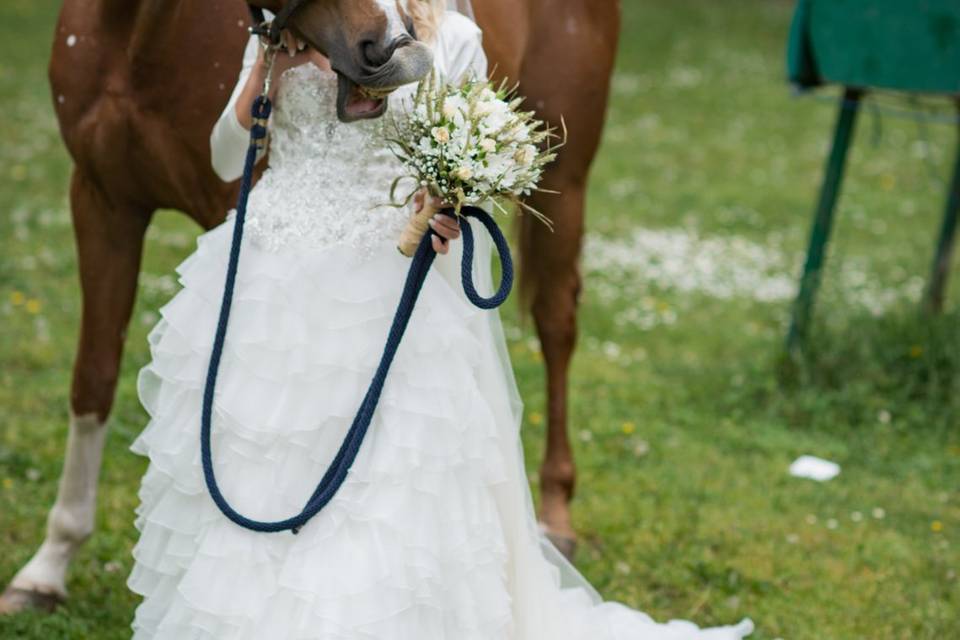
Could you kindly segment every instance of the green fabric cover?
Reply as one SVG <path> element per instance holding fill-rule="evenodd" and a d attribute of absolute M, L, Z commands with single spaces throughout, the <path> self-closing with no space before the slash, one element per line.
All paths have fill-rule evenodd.
<path fill-rule="evenodd" d="M 830 83 L 863 88 L 878 88 L 915 92 L 960 95 L 960 0 L 799 0 L 791 27 L 787 53 L 788 80 L 801 87 L 808 88 Z"/>

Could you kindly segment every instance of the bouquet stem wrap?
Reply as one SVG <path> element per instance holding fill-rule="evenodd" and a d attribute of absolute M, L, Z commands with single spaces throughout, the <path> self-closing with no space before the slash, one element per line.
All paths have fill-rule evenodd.
<path fill-rule="evenodd" d="M 438 209 L 434 206 L 432 197 L 426 196 L 423 200 L 423 205 L 420 211 L 414 214 L 401 234 L 398 245 L 399 252 L 407 257 L 413 257 L 416 252 L 421 240 L 430 229 L 429 224 L 429 220 L 437 213 Z"/>

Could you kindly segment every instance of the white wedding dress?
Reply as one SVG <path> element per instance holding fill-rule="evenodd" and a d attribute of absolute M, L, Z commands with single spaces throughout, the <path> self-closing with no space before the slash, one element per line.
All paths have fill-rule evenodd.
<path fill-rule="evenodd" d="M 459 240 L 429 273 L 366 439 L 341 491 L 300 533 L 256 533 L 237 526 L 220 513 L 206 490 L 200 456 L 200 408 L 223 288 L 234 219 L 233 212 L 224 223 L 199 237 L 197 250 L 176 268 L 183 288 L 161 310 L 162 318 L 149 336 L 152 361 L 139 372 L 138 391 L 151 420 L 130 448 L 151 460 L 141 484 L 135 524 L 140 533 L 127 586 L 143 597 L 132 623 L 135 640 L 547 640 L 738 639 L 752 632 L 752 622 L 702 631 L 689 622 L 654 623 L 647 615 L 601 597 L 539 531 L 525 474 L 519 433 L 521 408 L 497 312 L 481 311 L 468 303 L 459 282 Z M 222 493 L 240 513 L 259 520 L 283 519 L 300 511 L 339 447 L 377 366 L 410 261 L 398 253 L 395 243 L 410 211 L 385 206 L 391 181 L 401 169 L 382 141 L 386 119 L 342 125 L 335 117 L 336 76 L 309 63 L 284 73 L 271 126 L 270 166 L 253 191 L 213 413 L 213 460 Z M 467 17 L 449 11 L 435 45 L 437 70 L 449 77 L 486 72 L 479 30 Z M 235 118 L 232 99 L 212 136 L 214 163 L 223 178 L 237 178 L 248 135 Z M 491 292 L 489 235 L 477 224 L 477 271 L 480 293 Z M 234 99 L 256 55 L 251 44 Z M 395 103 L 412 88 L 390 98 Z"/>

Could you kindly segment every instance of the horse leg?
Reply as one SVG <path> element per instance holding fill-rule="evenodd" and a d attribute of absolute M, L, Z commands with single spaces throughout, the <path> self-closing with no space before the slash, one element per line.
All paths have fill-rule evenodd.
<path fill-rule="evenodd" d="M 536 290 L 532 292 L 531 309 L 540 339 L 546 370 L 547 411 L 548 425 L 546 451 L 540 474 L 541 503 L 539 516 L 551 541 L 570 559 L 576 547 L 576 535 L 572 527 L 569 504 L 574 494 L 576 470 L 568 435 L 568 373 L 577 338 L 577 304 L 582 281 L 578 266 L 584 209 L 584 185 L 578 185 L 553 185 L 548 188 L 564 189 L 562 196 L 549 203 L 549 212 L 556 225 L 553 234 L 544 229 L 531 229 L 528 256 L 537 256 Z M 538 205 L 545 198 L 532 200 L 531 205 L 539 209 Z M 537 226 L 540 222 L 528 221 L 529 225 Z"/>
<path fill-rule="evenodd" d="M 568 506 L 574 494 L 576 471 L 568 435 L 568 373 L 577 337 L 577 307 L 581 284 L 579 263 L 585 216 L 585 198 L 588 175 L 601 138 L 609 92 L 609 82 L 618 41 L 619 15 L 618 2 L 595 0 L 591 2 L 547 3 L 531 14 L 535 32 L 552 34 L 556 37 L 530 39 L 520 74 L 520 92 L 528 97 L 526 107 L 536 109 L 538 116 L 557 127 L 564 121 L 568 128 L 568 142 L 545 174 L 542 187 L 560 194 L 536 193 L 529 204 L 550 217 L 554 223 L 553 233 L 531 215 L 521 217 L 520 242 L 522 265 L 521 293 L 531 309 L 538 331 L 546 367 L 548 429 L 546 453 L 540 474 L 541 507 L 539 516 L 551 540 L 570 559 L 577 543 Z M 562 69 L 563 82 L 557 82 L 557 69 Z"/>
<path fill-rule="evenodd" d="M 18 572 L 0 598 L 0 615 L 32 608 L 51 610 L 67 598 L 65 579 L 69 564 L 81 545 L 93 533 L 97 486 L 106 432 L 106 421 L 111 409 L 117 382 L 124 337 L 135 297 L 144 235 L 151 213 L 131 207 L 117 207 L 89 180 L 75 170 L 72 179 L 70 192 L 78 254 L 83 303 L 80 338 L 73 374 L 66 452 L 55 503 L 48 515 L 45 539 L 33 557 Z"/>

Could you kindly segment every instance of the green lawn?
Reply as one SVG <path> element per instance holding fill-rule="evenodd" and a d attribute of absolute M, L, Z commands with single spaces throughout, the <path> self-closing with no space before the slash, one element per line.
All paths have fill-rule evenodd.
<path fill-rule="evenodd" d="M 859 125 L 818 311 L 812 350 L 788 383 L 778 383 L 782 336 L 831 130 L 834 107 L 822 98 L 793 98 L 783 79 L 783 50 L 792 3 L 778 0 L 628 0 L 608 131 L 591 187 L 580 348 L 573 367 L 571 425 L 580 470 L 574 520 L 582 540 L 577 564 L 605 596 L 642 608 L 658 618 L 684 617 L 706 625 L 753 617 L 759 639 L 960 638 L 960 379 L 960 279 L 953 284 L 950 310 L 942 319 L 926 320 L 917 313 L 955 149 L 956 126 L 866 114 Z M 0 581 L 5 582 L 36 548 L 56 486 L 65 439 L 69 380 L 78 323 L 79 299 L 66 192 L 68 165 L 51 109 L 44 71 L 58 2 L 51 0 L 6 0 L 0 7 L 0 90 L 6 115 L 0 122 L 0 559 Z M 146 464 L 126 448 L 146 422 L 135 393 L 135 372 L 148 358 L 145 335 L 176 286 L 172 268 L 190 253 L 198 230 L 176 213 L 162 213 L 151 231 L 139 302 L 134 315 L 101 478 L 97 533 L 82 550 L 70 574 L 71 602 L 54 616 L 26 615 L 0 620 L 0 638 L 127 638 L 136 598 L 126 591 L 137 484 Z M 527 410 L 525 441 L 533 480 L 543 444 L 543 372 L 535 335 L 511 308 L 504 317 Z M 844 473 L 826 485 L 789 477 L 786 466 L 804 452 L 841 462 Z"/>

